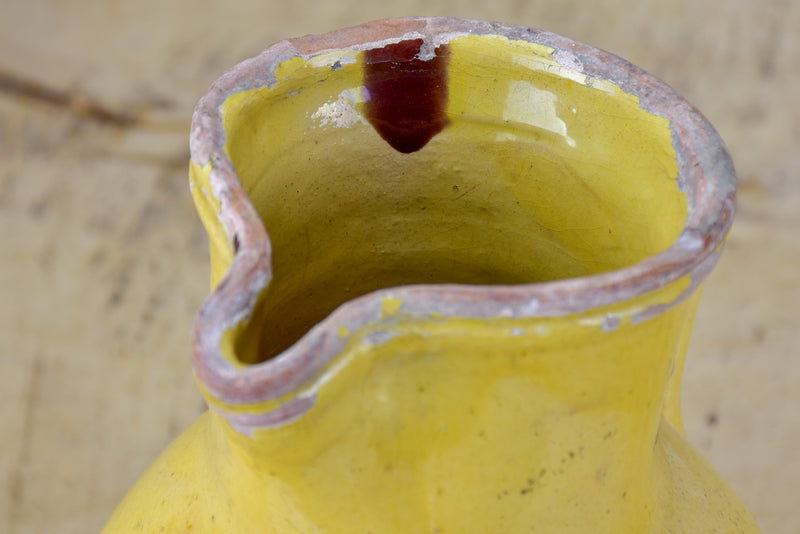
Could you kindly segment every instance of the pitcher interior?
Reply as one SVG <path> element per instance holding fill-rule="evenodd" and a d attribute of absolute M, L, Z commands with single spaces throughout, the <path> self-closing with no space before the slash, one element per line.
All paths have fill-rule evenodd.
<path fill-rule="evenodd" d="M 262 362 L 286 349 L 339 305 L 377 289 L 410 284 L 525 284 L 592 275 L 629 266 L 668 248 L 680 234 L 687 214 L 686 199 L 676 185 L 677 170 L 668 121 L 641 108 L 638 99 L 606 81 L 593 79 L 557 64 L 546 47 L 496 36 L 469 35 L 433 45 L 421 41 L 380 46 L 380 51 L 337 51 L 309 58 L 295 57 L 275 67 L 275 84 L 231 95 L 222 106 L 227 155 L 267 229 L 272 247 L 272 277 L 238 343 L 237 356 L 244 363 Z M 391 135 L 413 137 L 425 129 L 439 129 L 419 146 L 392 142 Z M 375 62 L 382 62 L 377 74 L 389 87 L 374 84 Z"/>

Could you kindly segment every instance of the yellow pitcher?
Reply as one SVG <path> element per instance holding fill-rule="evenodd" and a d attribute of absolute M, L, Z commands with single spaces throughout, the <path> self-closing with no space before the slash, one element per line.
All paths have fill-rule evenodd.
<path fill-rule="evenodd" d="M 210 238 L 212 291 L 196 318 L 192 342 L 196 380 L 210 408 L 146 471 L 114 513 L 104 532 L 170 532 L 382 534 L 547 533 L 755 533 L 757 527 L 729 488 L 684 438 L 680 412 L 680 377 L 700 285 L 718 258 L 734 214 L 735 178 L 730 158 L 716 132 L 697 111 L 661 82 L 615 56 L 548 32 L 501 24 L 448 18 L 411 18 L 380 21 L 323 35 L 283 41 L 221 76 L 196 107 L 191 134 L 191 191 Z"/>

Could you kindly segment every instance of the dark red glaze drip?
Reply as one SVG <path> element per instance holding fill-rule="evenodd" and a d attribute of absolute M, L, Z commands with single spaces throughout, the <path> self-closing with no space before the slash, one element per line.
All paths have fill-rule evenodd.
<path fill-rule="evenodd" d="M 422 38 L 403 41 L 380 48 L 366 51 L 364 65 L 364 85 L 367 91 L 366 100 L 366 117 L 383 139 L 401 153 L 411 153 L 420 149 L 447 125 L 448 121 L 445 112 L 447 97 L 447 65 L 449 54 L 448 45 L 441 45 L 435 49 L 433 57 L 425 60 L 418 58 L 423 42 Z"/>

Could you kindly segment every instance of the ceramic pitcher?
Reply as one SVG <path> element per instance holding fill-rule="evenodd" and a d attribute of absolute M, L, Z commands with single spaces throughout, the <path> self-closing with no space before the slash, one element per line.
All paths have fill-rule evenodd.
<path fill-rule="evenodd" d="M 680 377 L 700 286 L 720 255 L 735 209 L 735 179 L 731 161 L 717 133 L 695 109 L 663 83 L 615 56 L 552 33 L 510 25 L 448 18 L 415 18 L 380 21 L 328 34 L 281 41 L 221 76 L 196 107 L 191 130 L 191 189 L 210 240 L 211 292 L 195 320 L 192 341 L 196 381 L 210 408 L 153 463 L 115 511 L 105 532 L 361 533 L 365 534 L 758 532 L 752 520 L 726 484 L 685 439 L 680 412 Z"/>

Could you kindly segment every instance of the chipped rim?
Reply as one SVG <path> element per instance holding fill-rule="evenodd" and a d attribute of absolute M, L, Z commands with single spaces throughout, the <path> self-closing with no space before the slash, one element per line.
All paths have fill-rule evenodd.
<path fill-rule="evenodd" d="M 401 300 L 403 312 L 422 317 L 437 314 L 447 317 L 487 318 L 492 317 L 546 317 L 570 315 L 629 300 L 690 274 L 690 285 L 675 302 L 648 308 L 632 318 L 635 322 L 657 315 L 691 295 L 713 267 L 732 222 L 735 209 L 735 175 L 732 162 L 722 140 L 705 118 L 669 86 L 617 56 L 550 32 L 513 25 L 454 18 L 407 18 L 381 20 L 321 35 L 313 35 L 277 42 L 255 57 L 243 61 L 217 79 L 198 104 L 193 115 L 190 138 L 190 155 L 194 164 L 211 166 L 209 178 L 212 193 L 220 201 L 219 219 L 234 244 L 235 256 L 225 275 L 201 307 L 192 329 L 193 366 L 203 389 L 217 401 L 214 405 L 238 431 L 247 433 L 254 428 L 278 426 L 299 417 L 314 403 L 313 394 L 299 394 L 299 388 L 317 376 L 348 340 L 339 337 L 336 330 L 341 324 L 351 332 L 380 317 L 381 301 L 388 296 Z M 342 304 L 284 352 L 264 362 L 238 368 L 224 358 L 219 349 L 222 332 L 249 318 L 259 294 L 271 278 L 271 251 L 269 238 L 256 210 L 245 193 L 224 150 L 225 137 L 219 108 L 229 95 L 275 83 L 274 66 L 295 56 L 308 57 L 340 49 L 364 50 L 411 38 L 442 43 L 467 34 L 504 36 L 512 40 L 522 40 L 553 47 L 552 58 L 566 68 L 580 71 L 589 78 L 606 79 L 639 98 L 641 108 L 669 120 L 678 169 L 677 183 L 687 199 L 688 213 L 681 235 L 668 249 L 625 268 L 590 276 L 527 284 L 482 286 L 454 284 L 409 285 L 378 290 Z M 289 399 L 271 412 L 224 411 L 218 403 L 234 407 L 277 399 L 286 394 Z M 612 317 L 600 326 L 612 330 L 616 323 Z"/>

